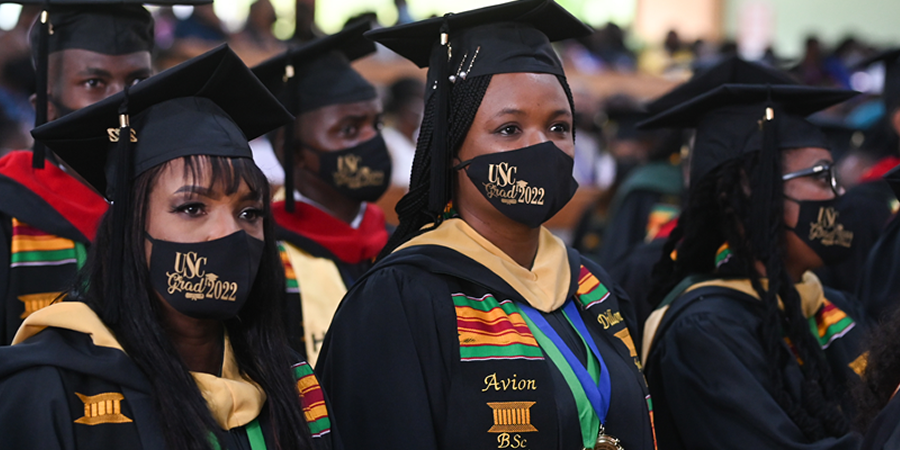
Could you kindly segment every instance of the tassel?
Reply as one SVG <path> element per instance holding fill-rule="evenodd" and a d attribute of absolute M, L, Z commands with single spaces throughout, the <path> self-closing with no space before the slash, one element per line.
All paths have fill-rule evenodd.
<path fill-rule="evenodd" d="M 289 213 L 293 213 L 295 208 L 294 191 L 294 162 L 296 118 L 284 127 L 284 135 L 282 149 L 282 165 L 284 173 L 285 210 Z M 299 110 L 297 88 L 294 68 L 292 64 L 285 65 L 285 72 L 283 78 L 285 85 L 283 93 L 285 101 L 283 102 L 289 111 L 293 112 Z"/>
<path fill-rule="evenodd" d="M 451 188 L 448 170 L 450 162 L 450 153 L 448 140 L 449 96 L 452 85 L 449 81 L 449 71 L 448 71 L 450 52 L 449 34 L 450 30 L 448 18 L 451 14 L 446 14 L 440 29 L 441 45 L 447 47 L 448 58 L 438 58 L 438 67 L 436 67 L 436 89 L 435 122 L 433 144 L 434 148 L 431 160 L 431 179 L 428 203 L 428 213 L 434 216 L 438 215 L 442 212 L 447 200 Z"/>
<path fill-rule="evenodd" d="M 771 91 L 770 91 L 763 117 L 760 122 L 762 135 L 762 146 L 760 151 L 758 167 L 753 185 L 753 191 L 752 195 L 756 201 L 751 202 L 751 216 L 756 223 L 755 234 L 751 238 L 755 248 L 761 252 L 758 257 L 763 263 L 767 263 L 770 257 L 771 241 L 770 231 L 773 226 L 770 209 L 775 202 L 781 201 L 782 193 L 775 191 L 776 184 L 781 185 L 775 177 L 780 177 L 780 153 L 778 148 L 777 131 L 777 124 L 778 116 L 771 101 Z"/>
<path fill-rule="evenodd" d="M 116 165 L 114 185 L 111 195 L 112 232 L 113 234 L 110 245 L 110 260 L 114 262 L 115 267 L 129 267 L 128 259 L 129 255 L 127 245 L 129 234 L 128 220 L 134 213 L 131 203 L 131 194 L 134 172 L 134 152 L 131 144 L 132 132 L 128 110 L 128 88 L 126 87 L 124 94 L 124 99 L 119 108 L 119 137 L 114 149 Z M 110 317 L 117 321 L 119 299 L 123 292 L 107 292 L 105 296 L 110 313 Z M 121 287 L 121 281 L 117 283 L 109 283 L 115 287 Z"/>
<path fill-rule="evenodd" d="M 289 213 L 294 212 L 294 170 L 293 153 L 295 150 L 295 141 L 294 137 L 295 129 L 295 120 L 284 126 L 284 134 L 282 155 L 284 174 L 285 210 Z"/>
<path fill-rule="evenodd" d="M 49 13 L 49 2 L 45 2 L 44 8 L 39 17 L 40 25 L 40 31 L 38 37 L 38 55 L 36 63 L 36 97 L 35 128 L 47 122 L 48 98 L 47 92 L 48 86 L 48 59 L 50 26 Z M 32 165 L 33 168 L 42 169 L 44 168 L 46 149 L 42 142 L 35 141 L 33 148 Z"/>

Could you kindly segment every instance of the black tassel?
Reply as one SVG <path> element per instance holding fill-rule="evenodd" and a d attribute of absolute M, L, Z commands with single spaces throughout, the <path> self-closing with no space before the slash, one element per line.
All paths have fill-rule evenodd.
<path fill-rule="evenodd" d="M 112 195 L 112 203 L 111 207 L 113 236 L 110 245 L 110 252 L 108 256 L 114 263 L 114 267 L 129 267 L 128 260 L 129 256 L 127 246 L 129 229 L 127 225 L 128 219 L 134 212 L 131 203 L 131 194 L 134 171 L 134 154 L 131 143 L 132 133 L 128 111 L 128 87 L 124 92 L 124 99 L 119 108 L 119 134 L 118 141 L 114 148 L 116 164 L 114 185 Z M 107 292 L 105 296 L 109 306 L 110 318 L 118 319 L 118 306 L 122 292 Z M 122 287 L 121 282 L 110 283 L 113 291 Z"/>
<path fill-rule="evenodd" d="M 448 19 L 451 14 L 446 14 L 440 29 L 441 39 L 441 45 L 448 48 L 448 58 L 440 57 L 436 69 L 436 90 L 435 119 L 433 142 L 433 151 L 431 161 L 431 178 L 428 203 L 428 213 L 433 215 L 442 213 L 451 188 L 449 172 L 450 154 L 448 138 L 448 131 L 449 125 L 448 121 L 450 104 L 449 100 L 450 90 L 452 86 L 449 81 L 448 61 L 449 55 L 449 37 L 450 29 Z"/>
<path fill-rule="evenodd" d="M 40 27 L 40 31 L 38 37 L 38 55 L 36 63 L 36 97 L 35 128 L 47 122 L 48 98 L 47 92 L 48 84 L 48 57 L 50 25 L 49 14 L 49 3 L 45 1 L 44 8 L 39 17 Z M 39 141 L 35 141 L 33 149 L 32 167 L 40 169 L 44 168 L 46 149 L 44 145 Z"/>
<path fill-rule="evenodd" d="M 284 126 L 284 134 L 282 155 L 284 174 L 285 210 L 291 214 L 294 210 L 294 181 L 293 154 L 295 150 L 295 141 L 294 137 L 295 129 L 295 120 Z"/>
<path fill-rule="evenodd" d="M 285 210 L 289 213 L 293 213 L 295 208 L 294 191 L 294 162 L 296 118 L 283 128 L 284 132 L 282 151 L 282 164 L 284 175 Z M 285 72 L 283 78 L 285 85 L 282 92 L 285 100 L 283 103 L 292 114 L 299 109 L 298 101 L 297 84 L 293 65 L 289 64 L 285 66 Z"/>
<path fill-rule="evenodd" d="M 782 192 L 775 192 L 775 184 L 780 185 L 775 177 L 780 177 L 780 155 L 777 138 L 777 121 L 780 114 L 776 114 L 770 98 L 766 105 L 760 124 L 762 135 L 762 146 L 760 151 L 758 168 L 754 182 L 752 195 L 754 199 L 751 203 L 752 220 L 756 222 L 755 232 L 751 239 L 755 248 L 762 254 L 756 256 L 766 264 L 771 256 L 770 251 L 772 247 L 770 231 L 773 226 L 771 215 L 771 208 L 775 203 L 782 200 Z"/>

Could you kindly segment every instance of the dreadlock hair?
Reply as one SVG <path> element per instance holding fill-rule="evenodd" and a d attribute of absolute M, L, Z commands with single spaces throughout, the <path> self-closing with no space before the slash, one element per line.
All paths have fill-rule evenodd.
<path fill-rule="evenodd" d="M 874 330 L 870 333 L 866 341 L 871 343 L 867 352 L 866 367 L 861 379 L 853 388 L 853 394 L 857 409 L 857 416 L 854 424 L 858 431 L 865 433 L 874 419 L 883 408 L 887 406 L 900 382 L 900 309 L 895 309 L 893 313 Z"/>
<path fill-rule="evenodd" d="M 136 177 L 130 197 L 134 210 L 127 218 L 124 246 L 126 255 L 125 265 L 114 264 L 107 255 L 114 239 L 112 209 L 103 218 L 86 264 L 78 276 L 75 291 L 112 331 L 125 351 L 147 378 L 152 388 L 157 417 L 167 448 L 180 450 L 211 449 L 211 435 L 220 438 L 224 433 L 214 419 L 193 378 L 166 333 L 163 318 L 163 306 L 151 284 L 144 243 L 149 199 L 159 177 L 172 161 L 154 167 Z M 267 395 L 267 405 L 276 449 L 311 449 L 311 439 L 290 367 L 295 361 L 289 353 L 281 316 L 284 305 L 284 278 L 275 241 L 268 182 L 256 165 L 250 159 L 201 156 L 183 156 L 185 180 L 202 180 L 207 173 L 210 188 L 221 187 L 228 196 L 237 191 L 242 181 L 246 182 L 252 192 L 263 200 L 264 249 L 259 268 L 246 304 L 237 316 L 224 322 L 239 370 L 259 385 Z"/>
<path fill-rule="evenodd" d="M 764 163 L 758 151 L 726 162 L 694 182 L 689 191 L 687 205 L 664 247 L 662 256 L 653 269 L 653 285 L 649 299 L 662 299 L 686 277 L 693 274 L 711 274 L 715 272 L 715 256 L 722 243 L 727 243 L 732 253 L 728 266 L 729 274 L 748 278 L 760 299 L 761 328 L 756 332 L 771 363 L 767 365 L 772 396 L 811 442 L 831 436 L 841 436 L 849 432 L 849 423 L 839 408 L 832 374 L 819 344 L 810 332 L 809 323 L 802 310 L 800 297 L 784 267 L 783 257 L 784 235 L 783 183 L 780 176 L 770 176 L 771 192 L 762 199 L 754 181 L 761 170 L 781 175 L 781 157 L 774 157 L 771 164 Z M 803 375 L 801 398 L 796 400 L 787 390 L 783 370 L 796 357 L 800 362 Z M 761 230 L 753 202 L 763 203 L 768 210 L 768 227 Z M 769 285 L 764 288 L 755 261 L 764 262 Z M 788 340 L 796 355 L 784 350 L 784 339 Z M 752 199 L 746 188 L 747 184 L 754 190 Z M 677 248 L 676 259 L 669 257 Z M 779 307 L 779 297 L 784 305 L 783 311 Z"/>
<path fill-rule="evenodd" d="M 440 186 L 432 186 L 431 171 L 433 160 L 433 140 L 436 116 L 436 95 L 432 95 L 426 103 L 412 167 L 409 190 L 398 203 L 395 209 L 398 215 L 399 224 L 378 257 L 379 260 L 388 255 L 395 249 L 419 233 L 435 228 L 443 222 L 443 210 L 430 210 L 428 206 L 430 193 L 434 189 L 442 190 L 442 204 L 446 205 L 451 201 L 452 189 Z M 491 74 L 464 79 L 458 79 L 452 86 L 450 93 L 450 107 L 447 124 L 441 124 L 449 127 L 447 135 L 448 147 L 454 156 L 458 152 L 471 126 L 492 78 Z M 575 111 L 572 92 L 564 76 L 556 75 L 567 97 L 573 116 Z M 447 162 L 440 161 L 436 163 L 447 165 L 445 170 L 452 171 Z M 434 225 L 425 230 L 421 229 L 428 224 Z M 573 128 L 572 135 L 574 140 L 575 132 Z"/>

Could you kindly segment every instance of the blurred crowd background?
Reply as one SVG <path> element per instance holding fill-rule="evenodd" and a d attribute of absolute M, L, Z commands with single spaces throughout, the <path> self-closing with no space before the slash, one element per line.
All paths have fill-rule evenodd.
<path fill-rule="evenodd" d="M 881 156 L 881 151 L 898 147 L 881 141 L 895 137 L 882 132 L 884 111 L 877 99 L 884 75 L 883 66 L 857 67 L 860 62 L 895 43 L 876 20 L 869 29 L 854 31 L 852 17 L 848 17 L 846 30 L 830 24 L 841 24 L 840 11 L 828 9 L 835 1 L 788 0 L 776 3 L 763 0 L 610 1 L 574 0 L 564 3 L 594 27 L 595 33 L 587 38 L 559 43 L 557 49 L 565 64 L 575 97 L 577 130 L 575 175 L 581 187 L 574 201 L 547 225 L 570 239 L 581 221 L 604 216 L 617 188 L 632 170 L 647 163 L 665 161 L 677 166 L 690 137 L 680 134 L 641 131 L 634 126 L 642 117 L 642 106 L 702 68 L 734 54 L 788 71 L 802 84 L 856 89 L 868 94 L 812 118 L 833 137 L 835 158 L 840 161 L 840 179 L 845 186 L 852 187 Z M 366 18 L 383 27 L 431 16 L 420 1 L 415 9 L 404 0 L 269 0 L 216 0 L 215 4 L 198 7 L 150 7 L 156 19 L 156 68 L 160 71 L 227 41 L 250 67 L 301 42 L 339 30 L 345 23 Z M 425 71 L 381 47 L 375 55 L 355 63 L 355 67 L 381 90 L 384 109 L 384 134 L 394 159 L 394 186 L 381 201 L 392 222 L 393 204 L 405 190 L 422 110 Z M 28 31 L 40 9 L 0 3 L 0 152 L 29 147 L 34 113 L 29 98 L 34 90 L 34 74 L 29 52 Z M 276 185 L 283 175 L 264 142 L 255 142 L 260 164 Z M 863 0 L 856 6 L 863 19 L 882 15 L 878 1 Z M 472 0 L 432 6 L 432 11 L 482 6 L 492 2 Z M 798 40 L 784 41 L 784 34 L 797 35 L 805 24 L 814 23 L 820 14 L 828 29 L 813 27 Z"/>

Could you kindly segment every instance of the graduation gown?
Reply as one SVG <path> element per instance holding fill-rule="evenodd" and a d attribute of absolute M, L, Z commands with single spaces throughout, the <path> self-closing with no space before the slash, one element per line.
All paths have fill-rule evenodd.
<path fill-rule="evenodd" d="M 609 222 L 603 231 L 602 245 L 594 260 L 605 267 L 611 267 L 619 262 L 630 250 L 644 242 L 653 239 L 661 226 L 668 222 L 680 212 L 681 196 L 683 189 L 683 181 L 680 167 L 666 162 L 654 162 L 638 168 L 626 179 L 618 189 L 610 207 Z"/>
<path fill-rule="evenodd" d="M 886 320 L 896 309 L 900 301 L 900 277 L 896 276 L 900 268 L 900 220 L 896 215 L 890 222 L 870 252 L 861 271 L 859 280 L 856 290 L 856 295 L 862 303 L 870 318 L 875 321 Z"/>
<path fill-rule="evenodd" d="M 891 450 L 900 448 L 900 397 L 899 398 L 896 394 L 876 417 L 870 425 L 867 431 L 862 445 L 861 450 Z"/>
<path fill-rule="evenodd" d="M 28 151 L 14 151 L 0 159 L 0 222 L 0 297 L 3 303 L 0 309 L 0 344 L 9 344 L 24 319 L 33 312 L 47 305 L 72 285 L 76 271 L 83 265 L 86 258 L 86 250 L 107 207 L 105 200 L 93 191 L 57 167 L 48 163 L 44 169 L 31 168 L 32 153 Z"/>
<path fill-rule="evenodd" d="M 122 350 L 113 336 L 88 306 L 78 302 L 64 302 L 47 307 L 27 321 L 13 346 L 0 348 L 0 434 L 5 449 L 84 449 L 107 448 L 161 450 L 166 449 L 154 404 L 152 386 L 143 373 Z M 221 377 L 192 373 L 208 402 L 213 416 L 224 430 L 218 444 L 222 450 L 250 449 L 248 429 L 258 426 L 269 449 L 275 448 L 271 422 L 265 404 L 265 396 L 258 387 L 240 375 L 227 340 Z M 296 379 L 315 450 L 327 450 L 340 448 L 327 413 L 324 396 L 309 365 L 300 361 L 290 368 Z"/>
<path fill-rule="evenodd" d="M 612 395 L 605 431 L 621 440 L 626 449 L 653 449 L 652 406 L 627 324 L 632 318 L 627 299 L 601 268 L 585 259 L 542 228 L 538 253 L 532 271 L 522 268 L 459 219 L 447 219 L 436 229 L 418 236 L 381 261 L 350 290 L 340 306 L 329 331 L 316 369 L 326 390 L 332 393 L 337 419 L 355 431 L 344 440 L 349 448 L 500 449 L 506 448 L 583 449 L 577 406 L 564 378 L 539 345 L 515 305 L 528 301 L 540 288 L 509 275 L 517 272 L 554 285 L 548 289 L 565 302 L 575 302 L 591 334 L 583 337 L 595 341 L 611 375 Z M 586 350 L 558 307 L 543 316 L 580 358 L 585 358 Z"/>
<path fill-rule="evenodd" d="M 728 280 L 719 278 L 694 284 L 671 303 L 662 305 L 648 320 L 644 340 L 647 376 L 655 402 L 656 424 L 661 450 L 708 448 L 749 449 L 857 449 L 860 443 L 859 435 L 851 434 L 810 443 L 773 396 L 768 371 L 773 358 L 766 354 L 758 334 L 764 314 L 763 307 L 747 279 Z M 856 380 L 865 366 L 861 343 L 866 321 L 858 321 L 844 312 L 839 306 L 853 303 L 838 292 L 822 286 L 809 271 L 797 288 L 803 298 L 804 310 L 823 349 L 837 384 L 845 394 L 848 383 Z M 781 368 L 789 394 L 799 400 L 802 374 L 795 358 L 786 358 L 788 364 Z M 849 400 L 842 405 L 850 416 Z M 784 351 L 790 351 L 785 342 Z"/>
<path fill-rule="evenodd" d="M 292 347 L 307 359 L 311 364 L 315 364 L 328 327 L 340 301 L 346 293 L 349 286 L 372 266 L 374 258 L 387 242 L 388 234 L 383 213 L 376 205 L 367 203 L 359 226 L 355 228 L 312 205 L 298 201 L 292 214 L 284 209 L 284 202 L 274 202 L 273 208 L 282 260 L 285 270 L 288 299 L 288 333 Z"/>

